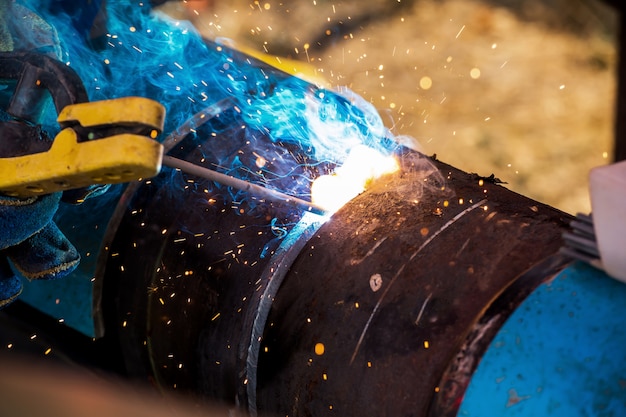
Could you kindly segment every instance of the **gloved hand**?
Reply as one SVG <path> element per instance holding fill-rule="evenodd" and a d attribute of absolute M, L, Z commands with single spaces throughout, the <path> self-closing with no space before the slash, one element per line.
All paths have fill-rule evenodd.
<path fill-rule="evenodd" d="M 47 195 L 22 199 L 5 196 L 0 196 L 0 307 L 6 305 L 12 301 L 21 293 L 22 285 L 19 277 L 15 275 L 8 260 L 18 272 L 29 279 L 51 279 L 65 276 L 74 270 L 79 263 L 80 257 L 78 252 L 57 227 L 52 220 L 53 216 L 57 209 L 61 196 L 61 192 Z"/>
<path fill-rule="evenodd" d="M 0 308 L 14 300 L 22 291 L 21 281 L 15 272 L 29 279 L 51 279 L 66 276 L 74 270 L 79 262 L 80 256 L 77 250 L 65 237 L 52 220 L 59 206 L 59 202 L 77 203 L 107 191 L 108 185 L 95 185 L 87 187 L 28 198 L 16 198 L 0 194 Z M 50 148 L 52 140 L 40 126 L 26 123 L 16 119 L 0 107 L 0 158 L 9 158 L 44 152 Z"/>
<path fill-rule="evenodd" d="M 22 290 L 21 278 L 16 273 L 30 279 L 52 279 L 66 276 L 74 270 L 80 261 L 80 254 L 53 222 L 53 217 L 58 208 L 60 200 L 72 203 L 80 202 L 89 197 L 99 195 L 106 191 L 107 187 L 98 185 L 75 190 L 28 198 L 14 198 L 0 194 L 0 308 L 15 300 Z M 56 31 L 31 10 L 14 2 L 7 2 L 0 0 L 0 51 L 9 52 L 16 50 L 27 51 L 45 51 L 54 57 L 60 56 L 60 48 Z M 12 88 L 3 88 L 0 84 L 0 158 L 17 156 L 46 151 L 52 140 L 33 123 L 23 123 L 3 110 L 11 99 Z"/>

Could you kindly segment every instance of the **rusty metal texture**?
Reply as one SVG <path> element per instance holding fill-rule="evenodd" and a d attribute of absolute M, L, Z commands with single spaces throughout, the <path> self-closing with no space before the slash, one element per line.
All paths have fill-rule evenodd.
<path fill-rule="evenodd" d="M 462 349 L 470 333 L 485 311 L 502 292 L 534 265 L 557 252 L 561 244 L 561 232 L 569 219 L 568 215 L 519 195 L 475 175 L 467 174 L 442 163 L 437 163 L 454 195 L 426 196 L 416 203 L 399 191 L 416 179 L 409 175 L 380 181 L 333 216 L 309 242 L 296 261 L 276 297 L 268 322 L 259 361 L 258 386 L 258 409 L 290 416 L 353 415 L 423 416 L 427 413 L 431 404 L 442 391 L 440 385 L 443 374 Z M 546 266 L 545 279 L 552 277 L 555 268 Z M 527 284 L 533 287 L 538 284 L 536 279 Z"/>
<path fill-rule="evenodd" d="M 540 285 L 556 275 L 571 263 L 571 259 L 565 255 L 555 254 L 538 263 L 525 272 L 502 291 L 469 330 L 462 345 L 448 365 L 437 385 L 438 389 L 432 400 L 428 416 L 433 417 L 455 417 L 457 414 L 478 366 L 492 342 L 509 318 L 519 307 Z"/>
<path fill-rule="evenodd" d="M 108 336 L 118 338 L 130 376 L 150 380 L 163 390 L 175 389 L 205 399 L 239 405 L 253 413 L 298 416 L 322 416 L 334 411 L 344 416 L 365 415 L 424 416 L 432 406 L 453 410 L 473 369 L 454 367 L 465 353 L 477 362 L 481 348 L 466 349 L 482 319 L 490 314 L 505 316 L 537 285 L 555 272 L 555 264 L 545 260 L 557 254 L 569 215 L 505 189 L 496 178 L 468 174 L 433 159 L 447 183 L 443 191 L 435 180 L 430 191 L 415 195 L 415 186 L 433 179 L 411 169 L 381 179 L 318 227 L 290 247 L 279 233 L 293 233 L 303 221 L 292 209 L 270 205 L 255 208 L 265 210 L 265 220 L 278 219 L 275 229 L 266 226 L 243 205 L 238 212 L 211 192 L 206 196 L 217 200 L 208 205 L 190 191 L 171 192 L 168 174 L 140 186 L 122 198 L 123 213 L 107 251 L 108 258 L 103 291 L 105 325 Z M 183 179 L 181 183 L 203 188 L 206 184 Z M 456 383 L 459 388 L 451 397 L 449 387 Z M 254 325 L 266 323 L 257 335 Z M 275 258 L 281 251 L 286 254 L 280 261 Z"/>

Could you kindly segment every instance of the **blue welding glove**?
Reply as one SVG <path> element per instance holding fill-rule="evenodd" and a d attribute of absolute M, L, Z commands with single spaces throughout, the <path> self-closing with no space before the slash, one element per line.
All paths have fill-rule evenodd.
<path fill-rule="evenodd" d="M 0 307 L 8 304 L 20 294 L 22 287 L 20 280 L 14 273 L 14 269 L 28 279 L 52 279 L 66 276 L 74 270 L 80 261 L 80 255 L 53 222 L 53 217 L 57 209 L 61 196 L 61 192 L 47 195 L 20 199 L 6 196 L 0 196 Z"/>

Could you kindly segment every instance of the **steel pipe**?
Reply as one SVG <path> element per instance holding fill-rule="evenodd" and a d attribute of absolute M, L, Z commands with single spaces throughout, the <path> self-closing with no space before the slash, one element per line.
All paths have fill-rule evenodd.
<path fill-rule="evenodd" d="M 431 161 L 447 179 L 444 191 L 436 184 L 416 198 L 416 184 L 434 180 L 420 171 L 410 169 L 382 178 L 325 222 L 295 214 L 291 208 L 268 205 L 263 208 L 283 225 L 280 231 L 255 225 L 254 217 L 225 205 L 198 201 L 192 192 L 173 197 L 159 180 L 141 186 L 124 203 L 124 212 L 108 253 L 104 291 L 106 327 L 119 338 L 130 374 L 152 380 L 163 389 L 178 389 L 208 399 L 239 405 L 253 413 L 260 412 L 318 416 L 333 411 L 345 415 L 426 415 L 432 407 L 455 408 L 488 342 L 509 314 L 538 286 L 551 278 L 570 261 L 558 254 L 570 215 L 511 192 L 487 178 L 465 173 L 436 160 Z M 461 372 L 453 366 L 461 360 L 472 364 Z M 478 332 L 482 338 L 477 345 L 471 335 Z M 487 328 L 477 325 L 489 317 Z"/>

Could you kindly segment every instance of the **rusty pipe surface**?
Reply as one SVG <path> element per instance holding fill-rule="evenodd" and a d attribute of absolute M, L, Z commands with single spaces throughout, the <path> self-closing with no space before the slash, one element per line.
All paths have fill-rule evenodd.
<path fill-rule="evenodd" d="M 501 296 L 506 293 L 506 306 L 497 310 L 504 316 L 543 280 L 550 279 L 567 260 L 543 263 L 531 275 L 526 272 L 557 251 L 561 244 L 560 233 L 570 216 L 443 164 L 437 164 L 447 177 L 453 196 L 430 195 L 415 203 L 399 192 L 414 180 L 410 175 L 379 182 L 340 211 L 316 233 L 294 263 L 272 306 L 262 343 L 257 384 L 258 409 L 292 415 L 318 416 L 333 412 L 343 415 L 425 416 L 433 403 L 449 411 L 462 397 L 464 380 L 472 370 L 446 378 L 442 376 L 457 372 L 454 365 L 480 355 L 480 350 L 469 349 L 476 326 L 494 303 L 503 303 Z M 505 291 L 515 285 L 515 291 Z"/>
<path fill-rule="evenodd" d="M 547 262 L 561 247 L 561 234 L 571 216 L 496 185 L 494 178 L 465 173 L 438 161 L 433 162 L 446 179 L 445 191 L 437 188 L 415 199 L 415 181 L 430 181 L 418 171 L 404 171 L 379 179 L 366 192 L 355 198 L 324 223 L 312 222 L 281 207 L 267 207 L 269 217 L 292 219 L 280 231 L 259 227 L 246 214 L 199 204 L 171 204 L 157 182 L 145 183 L 133 195 L 109 250 L 104 291 L 107 330 L 119 339 L 129 371 L 133 376 L 150 379 L 164 390 L 174 389 L 233 404 L 255 412 L 310 416 L 326 415 L 331 409 L 343 415 L 425 415 L 434 403 L 449 404 L 463 392 L 463 380 L 472 369 L 459 373 L 452 364 L 461 356 L 480 356 L 480 348 L 463 353 L 478 325 L 488 311 L 510 312 L 533 288 L 556 273 L 566 261 Z M 281 239 L 268 239 L 274 233 L 286 233 Z M 497 303 L 508 307 L 496 310 Z M 204 232 L 197 230 L 202 221 Z"/>

